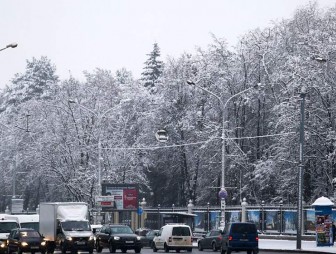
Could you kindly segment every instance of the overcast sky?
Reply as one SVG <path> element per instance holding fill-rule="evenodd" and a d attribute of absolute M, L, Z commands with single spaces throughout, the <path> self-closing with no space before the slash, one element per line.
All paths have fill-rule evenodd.
<path fill-rule="evenodd" d="M 145 62 L 153 48 L 153 43 L 157 42 L 161 50 L 162 61 L 166 60 L 167 56 L 178 57 L 184 52 L 194 53 L 196 47 L 206 48 L 212 41 L 211 33 L 217 37 L 226 39 L 231 46 L 235 45 L 239 38 L 250 30 L 257 28 L 264 28 L 271 25 L 273 21 L 291 18 L 297 8 L 308 4 L 310 0 L 95 0 L 0 0 L 0 49 L 13 42 L 19 43 L 17 48 L 0 51 L 0 88 L 4 87 L 13 78 L 15 73 L 24 73 L 26 65 L 26 61 L 46 55 L 57 68 L 57 73 L 61 79 L 66 79 L 71 75 L 83 81 L 83 71 L 92 71 L 96 68 L 108 69 L 114 73 L 117 69 L 124 67 L 132 72 L 135 78 L 139 78 Z M 318 0 L 318 6 L 323 9 L 335 6 L 336 0 Z"/>

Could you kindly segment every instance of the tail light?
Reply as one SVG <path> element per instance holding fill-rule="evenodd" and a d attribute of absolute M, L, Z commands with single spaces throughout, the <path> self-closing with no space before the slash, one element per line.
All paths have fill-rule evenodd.
<path fill-rule="evenodd" d="M 168 242 L 172 242 L 172 238 L 170 237 L 169 236 Z"/>
<path fill-rule="evenodd" d="M 260 240 L 259 239 L 259 237 L 256 237 L 256 241 Z"/>
<path fill-rule="evenodd" d="M 231 237 L 230 235 L 228 238 L 229 241 L 232 241 L 233 239 L 232 235 Z"/>

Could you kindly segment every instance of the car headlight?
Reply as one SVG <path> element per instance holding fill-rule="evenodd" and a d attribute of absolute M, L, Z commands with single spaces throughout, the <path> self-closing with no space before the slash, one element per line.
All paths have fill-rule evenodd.
<path fill-rule="evenodd" d="M 23 246 L 28 246 L 28 243 L 27 242 L 23 242 L 22 241 L 21 246 L 25 247 Z"/>
<path fill-rule="evenodd" d="M 6 242 L 0 241 L 0 246 L 1 248 L 5 248 L 6 246 Z"/>
<path fill-rule="evenodd" d="M 44 242 L 43 240 L 41 243 L 41 246 L 45 246 L 46 244 L 45 240 Z"/>
<path fill-rule="evenodd" d="M 114 236 L 114 240 L 120 240 L 120 237 L 118 236 Z"/>
<path fill-rule="evenodd" d="M 90 236 L 89 239 L 89 241 L 95 240 L 95 237 L 94 236 Z"/>
<path fill-rule="evenodd" d="M 141 237 L 139 236 L 137 236 L 137 240 L 140 241 L 141 239 Z"/>
<path fill-rule="evenodd" d="M 66 240 L 71 241 L 72 241 L 72 237 L 70 236 L 66 236 Z"/>

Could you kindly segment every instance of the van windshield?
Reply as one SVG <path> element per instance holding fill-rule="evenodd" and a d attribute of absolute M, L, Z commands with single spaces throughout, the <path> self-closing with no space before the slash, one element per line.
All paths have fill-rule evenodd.
<path fill-rule="evenodd" d="M 233 224 L 231 230 L 232 232 L 237 233 L 255 233 L 256 231 L 256 226 L 253 224 Z"/>
<path fill-rule="evenodd" d="M 90 226 L 88 222 L 86 221 L 65 221 L 61 223 L 64 231 L 90 231 Z"/>
<path fill-rule="evenodd" d="M 190 231 L 188 227 L 173 227 L 172 234 L 174 236 L 189 236 L 191 235 Z"/>
<path fill-rule="evenodd" d="M 12 229 L 17 228 L 19 227 L 17 223 L 15 222 L 1 222 L 0 225 L 0 233 L 7 233 L 11 232 Z"/>

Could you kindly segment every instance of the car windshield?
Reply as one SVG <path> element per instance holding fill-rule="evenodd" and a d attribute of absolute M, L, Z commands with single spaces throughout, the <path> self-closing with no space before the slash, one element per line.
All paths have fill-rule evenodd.
<path fill-rule="evenodd" d="M 111 233 L 114 234 L 133 234 L 133 232 L 131 228 L 127 227 L 112 227 L 111 229 Z"/>
<path fill-rule="evenodd" d="M 232 229 L 231 231 L 235 233 L 254 233 L 256 232 L 256 228 L 254 224 L 234 224 L 232 225 Z"/>
<path fill-rule="evenodd" d="M 40 234 L 36 231 L 21 231 L 20 234 L 21 237 L 40 237 Z"/>
<path fill-rule="evenodd" d="M 0 225 L 0 233 L 10 233 L 11 230 L 15 228 L 18 228 L 18 224 L 15 222 L 1 222 Z"/>
<path fill-rule="evenodd" d="M 61 223 L 63 230 L 68 231 L 90 231 L 90 226 L 88 222 L 86 221 L 66 221 Z"/>
<path fill-rule="evenodd" d="M 188 236 L 192 235 L 190 233 L 190 231 L 188 227 L 174 227 L 172 233 L 173 236 Z"/>
<path fill-rule="evenodd" d="M 37 222 L 27 222 L 23 223 L 20 223 L 21 228 L 31 228 L 37 230 L 39 230 L 39 223 Z"/>

